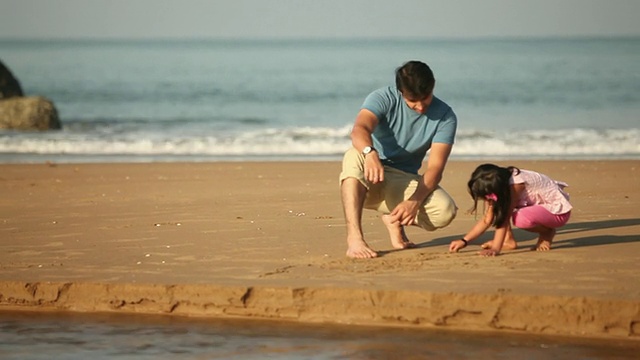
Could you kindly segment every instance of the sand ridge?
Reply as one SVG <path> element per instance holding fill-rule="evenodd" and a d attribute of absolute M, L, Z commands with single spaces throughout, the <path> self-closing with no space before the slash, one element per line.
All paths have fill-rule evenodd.
<path fill-rule="evenodd" d="M 346 241 L 337 181 L 339 162 L 246 162 L 123 164 L 0 164 L 0 307 L 10 309 L 55 309 L 73 311 L 111 311 L 174 314 L 193 316 L 227 316 L 397 326 L 417 326 L 562 334 L 567 335 L 640 339 L 640 279 L 637 273 L 640 245 L 639 170 L 637 161 L 614 161 L 532 161 L 496 162 L 539 171 L 568 183 L 575 210 L 569 223 L 558 232 L 551 253 L 528 252 L 527 248 L 535 243 L 534 235 L 517 229 L 514 233 L 522 248 L 491 259 L 477 256 L 479 242 L 454 255 L 447 252 L 449 242 L 464 233 L 476 220 L 464 212 L 471 204 L 464 185 L 477 162 L 455 161 L 449 162 L 442 185 L 454 198 L 461 210 L 450 227 L 430 233 L 412 227 L 407 234 L 419 247 L 402 251 L 391 250 L 384 226 L 375 212 L 365 211 L 364 224 L 366 240 L 383 255 L 375 260 L 353 260 L 345 257 Z"/>

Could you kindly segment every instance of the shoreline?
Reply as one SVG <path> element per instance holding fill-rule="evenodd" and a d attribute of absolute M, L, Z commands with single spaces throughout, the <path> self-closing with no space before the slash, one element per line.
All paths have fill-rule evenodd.
<path fill-rule="evenodd" d="M 108 154 L 100 155 L 75 155 L 71 154 L 61 155 L 25 154 L 17 153 L 1 153 L 0 158 L 0 165 L 36 165 L 40 164 L 63 165 L 129 164 L 170 164 L 181 163 L 200 164 L 223 163 L 299 163 L 303 162 L 322 163 L 341 162 L 344 153 L 315 155 L 304 154 L 282 155 L 278 154 L 262 155 L 249 154 L 239 155 L 115 155 Z M 456 162 L 465 162 L 482 163 L 486 162 L 501 163 L 517 163 L 524 162 L 528 163 L 543 162 L 573 162 L 578 161 L 585 162 L 608 161 L 640 161 L 640 153 L 627 153 L 625 154 L 614 154 L 598 155 L 594 154 L 558 155 L 515 155 L 509 156 L 496 154 L 492 155 L 466 155 L 450 154 L 449 163 Z"/>
<path fill-rule="evenodd" d="M 0 310 L 58 310 L 82 312 L 110 312 L 277 319 L 305 322 L 499 331 L 640 340 L 640 286 L 637 275 L 637 255 L 640 249 L 639 164 L 633 160 L 501 160 L 494 163 L 535 170 L 567 183 L 574 210 L 569 223 L 558 231 L 551 253 L 530 252 L 527 248 L 535 243 L 534 235 L 515 229 L 520 248 L 492 259 L 477 257 L 480 240 L 457 254 L 448 254 L 448 243 L 466 231 L 476 220 L 465 212 L 471 204 L 464 185 L 474 167 L 481 162 L 450 160 L 441 184 L 459 204 L 459 214 L 449 227 L 430 233 L 413 227 L 406 231 L 418 248 L 392 252 L 384 227 L 374 212 L 366 210 L 362 219 L 367 240 L 383 256 L 369 260 L 346 259 L 345 235 L 337 181 L 340 162 L 263 162 L 48 164 L 0 164 L 0 193 L 4 200 L 0 207 Z"/>

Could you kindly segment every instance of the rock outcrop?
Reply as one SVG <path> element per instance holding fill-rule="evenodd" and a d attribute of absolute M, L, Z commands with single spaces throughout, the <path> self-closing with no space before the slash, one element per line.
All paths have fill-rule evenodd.
<path fill-rule="evenodd" d="M 22 89 L 19 82 L 13 75 L 9 69 L 0 61 L 0 100 L 13 97 L 17 97 L 24 96 Z"/>
<path fill-rule="evenodd" d="M 0 100 L 0 129 L 27 130 L 41 130 L 60 129 L 61 127 L 57 111 L 53 103 L 49 100 L 43 97 L 37 96 L 30 96 L 28 97 L 15 97 Z"/>
<path fill-rule="evenodd" d="M 9 69 L 0 61 L 0 129 L 25 130 L 42 130 L 60 129 L 61 125 L 57 110 L 51 100 L 41 96 L 25 96 L 19 82 L 13 75 Z"/>

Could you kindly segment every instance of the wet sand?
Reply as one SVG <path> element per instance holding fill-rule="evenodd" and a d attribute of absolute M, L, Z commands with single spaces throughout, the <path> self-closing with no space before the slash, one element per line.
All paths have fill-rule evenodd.
<path fill-rule="evenodd" d="M 416 249 L 392 251 L 384 226 L 375 212 L 364 212 L 364 228 L 367 241 L 383 255 L 374 260 L 347 259 L 345 231 L 338 189 L 339 162 L 254 162 L 126 164 L 0 164 L 0 309 L 13 310 L 142 313 L 206 317 L 271 319 L 304 322 L 494 331 L 640 340 L 640 206 L 640 165 L 639 161 L 519 161 L 495 163 L 535 170 L 568 183 L 574 209 L 570 222 L 558 232 L 551 252 L 529 252 L 536 235 L 519 230 L 514 231 L 521 248 L 491 259 L 478 256 L 480 240 L 457 254 L 448 253 L 448 243 L 464 234 L 477 219 L 465 212 L 472 205 L 464 185 L 478 162 L 455 161 L 449 162 L 442 185 L 457 201 L 460 212 L 450 227 L 429 233 L 415 227 L 407 230 L 409 237 L 419 245 Z"/>

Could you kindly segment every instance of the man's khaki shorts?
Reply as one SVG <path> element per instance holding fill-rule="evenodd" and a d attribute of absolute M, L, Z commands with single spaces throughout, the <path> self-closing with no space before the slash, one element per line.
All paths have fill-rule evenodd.
<path fill-rule="evenodd" d="M 347 178 L 355 178 L 368 189 L 364 207 L 384 213 L 389 213 L 401 202 L 409 198 L 415 191 L 419 181 L 423 181 L 421 175 L 409 173 L 388 166 L 384 167 L 384 182 L 373 184 L 364 179 L 364 156 L 353 147 L 344 154 L 340 183 Z M 416 217 L 417 225 L 429 231 L 448 226 L 455 217 L 457 209 L 455 202 L 445 190 L 438 186 L 425 200 Z"/>

